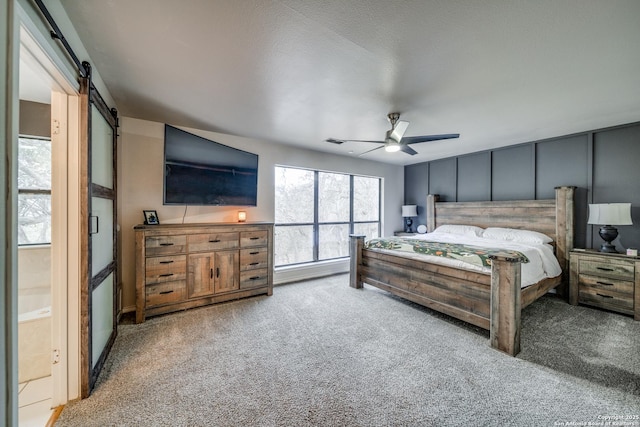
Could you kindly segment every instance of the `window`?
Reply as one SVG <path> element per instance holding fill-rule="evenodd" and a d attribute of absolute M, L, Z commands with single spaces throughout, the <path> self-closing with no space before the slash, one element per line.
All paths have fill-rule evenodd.
<path fill-rule="evenodd" d="M 368 238 L 378 237 L 380 232 L 380 178 L 367 177 L 286 167 L 275 167 L 275 233 L 274 251 L 275 267 L 349 257 L 349 233 L 365 234 Z"/>
<path fill-rule="evenodd" d="M 47 139 L 39 139 L 20 136 L 18 150 L 18 245 L 49 244 L 51 241 L 51 141 Z"/>

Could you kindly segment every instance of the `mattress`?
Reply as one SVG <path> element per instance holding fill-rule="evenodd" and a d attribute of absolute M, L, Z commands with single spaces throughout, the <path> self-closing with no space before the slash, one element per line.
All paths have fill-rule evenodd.
<path fill-rule="evenodd" d="M 558 276 L 563 272 L 554 254 L 552 245 L 546 244 L 532 244 L 463 235 L 438 232 L 403 237 L 407 240 L 416 239 L 434 242 L 468 245 L 482 248 L 521 252 L 530 262 L 521 263 L 521 288 L 527 287 L 544 279 Z M 456 259 L 417 253 L 400 252 L 389 249 L 371 249 L 377 251 L 428 262 L 487 274 L 491 274 L 491 268 L 477 265 L 466 262 L 462 259 Z"/>

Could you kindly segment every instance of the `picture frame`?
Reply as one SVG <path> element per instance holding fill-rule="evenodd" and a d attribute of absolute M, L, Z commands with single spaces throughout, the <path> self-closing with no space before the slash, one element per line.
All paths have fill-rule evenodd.
<path fill-rule="evenodd" d="M 156 210 L 143 210 L 145 220 L 144 223 L 146 225 L 158 225 L 160 224 Z"/>

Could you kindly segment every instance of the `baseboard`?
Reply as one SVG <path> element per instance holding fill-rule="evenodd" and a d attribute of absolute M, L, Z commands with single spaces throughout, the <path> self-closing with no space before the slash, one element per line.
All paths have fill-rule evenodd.
<path fill-rule="evenodd" d="M 295 266 L 281 267 L 274 269 L 274 285 L 276 285 L 304 280 L 341 273 L 349 272 L 349 259 L 338 260 L 326 261 L 301 265 Z"/>
<path fill-rule="evenodd" d="M 134 312 L 136 311 L 136 307 L 134 304 L 133 306 L 129 306 L 125 307 L 122 308 L 121 313 L 124 314 Z"/>

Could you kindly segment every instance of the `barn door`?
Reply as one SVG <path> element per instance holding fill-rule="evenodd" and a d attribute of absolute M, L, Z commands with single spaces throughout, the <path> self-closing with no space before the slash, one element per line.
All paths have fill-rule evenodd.
<path fill-rule="evenodd" d="M 83 398 L 90 395 L 117 333 L 116 317 L 117 313 L 116 297 L 117 293 L 116 260 L 116 181 L 115 165 L 117 117 L 114 110 L 110 111 L 92 85 L 89 77 L 81 79 L 82 139 L 81 164 L 82 172 L 82 185 L 81 216 L 82 220 L 81 265 L 82 270 L 81 299 L 82 330 L 81 355 L 82 359 L 81 392 Z"/>

